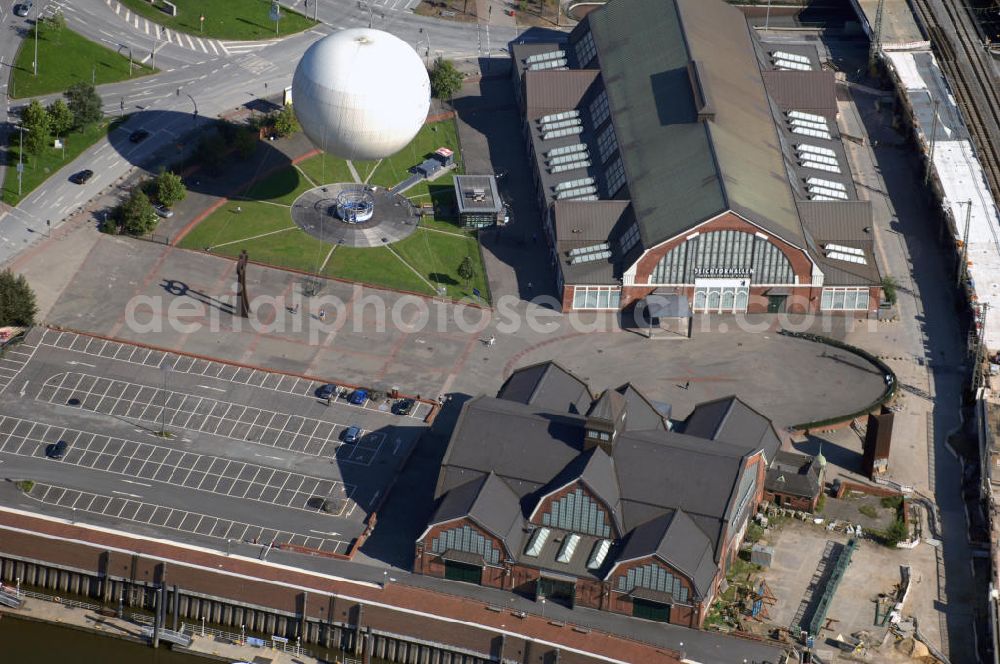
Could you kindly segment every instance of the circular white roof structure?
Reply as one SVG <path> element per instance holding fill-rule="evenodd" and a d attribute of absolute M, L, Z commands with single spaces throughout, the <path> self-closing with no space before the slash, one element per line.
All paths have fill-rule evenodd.
<path fill-rule="evenodd" d="M 355 160 L 381 159 L 396 153 L 410 142 L 425 122 L 430 102 L 430 84 L 426 68 L 418 55 L 407 43 L 386 32 L 364 28 L 342 30 L 311 45 L 303 55 L 295 71 L 292 86 L 293 109 L 304 131 L 314 144 L 335 156 Z"/>

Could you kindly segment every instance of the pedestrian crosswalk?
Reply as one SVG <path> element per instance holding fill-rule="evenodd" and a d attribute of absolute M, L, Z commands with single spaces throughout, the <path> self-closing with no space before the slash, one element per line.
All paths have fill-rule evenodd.
<path fill-rule="evenodd" d="M 105 0 L 106 4 L 127 24 L 136 31 L 148 36 L 159 44 L 171 44 L 200 53 L 212 56 L 225 56 L 251 53 L 268 45 L 270 41 L 228 41 L 206 38 L 175 31 L 157 24 L 142 16 L 133 12 L 116 0 Z"/>

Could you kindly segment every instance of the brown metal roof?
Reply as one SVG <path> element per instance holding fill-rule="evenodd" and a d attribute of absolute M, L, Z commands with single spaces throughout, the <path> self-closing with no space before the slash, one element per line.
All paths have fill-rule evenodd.
<path fill-rule="evenodd" d="M 596 70 L 544 70 L 525 72 L 524 77 L 526 88 L 526 112 L 528 120 L 533 120 L 545 114 L 577 108 L 600 73 Z"/>
<path fill-rule="evenodd" d="M 768 93 L 783 111 L 796 110 L 821 114 L 833 118 L 837 115 L 835 76 L 832 71 L 815 70 L 813 71 L 763 71 L 763 80 Z"/>

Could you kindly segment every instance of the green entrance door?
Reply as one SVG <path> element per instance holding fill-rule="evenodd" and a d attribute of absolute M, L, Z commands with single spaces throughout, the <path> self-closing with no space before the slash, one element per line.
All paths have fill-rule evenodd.
<path fill-rule="evenodd" d="M 575 584 L 571 581 L 544 577 L 539 577 L 537 584 L 536 598 L 540 599 L 542 598 L 560 603 L 572 608 L 575 600 Z"/>
<path fill-rule="evenodd" d="M 785 305 L 787 297 L 786 295 L 768 295 L 768 313 L 781 313 L 785 311 Z"/>
<path fill-rule="evenodd" d="M 636 617 L 661 622 L 670 622 L 670 605 L 636 598 L 633 601 L 633 616 Z"/>
<path fill-rule="evenodd" d="M 451 561 L 445 561 L 445 578 L 450 580 L 468 582 L 468 583 L 481 584 L 482 576 L 482 567 L 469 564 Z"/>

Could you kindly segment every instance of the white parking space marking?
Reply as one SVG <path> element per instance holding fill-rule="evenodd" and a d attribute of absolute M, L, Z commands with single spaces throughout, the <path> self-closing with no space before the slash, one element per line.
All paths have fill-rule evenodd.
<path fill-rule="evenodd" d="M 346 553 L 350 543 L 329 536 L 317 537 L 226 519 L 208 514 L 175 509 L 142 501 L 140 495 L 114 491 L 115 497 L 37 482 L 27 496 L 40 503 L 75 509 L 77 516 L 80 512 L 146 524 L 158 528 L 166 528 L 222 540 L 233 539 L 247 543 L 297 547 L 328 553 Z M 321 535 L 331 534 L 310 530 Z"/>
<path fill-rule="evenodd" d="M 138 420 L 154 425 L 187 429 L 270 447 L 280 447 L 299 453 L 362 465 L 371 465 L 378 454 L 385 439 L 384 434 L 362 430 L 360 441 L 350 444 L 341 443 L 339 437 L 348 425 L 324 420 L 298 417 L 312 424 L 311 434 L 292 433 L 303 428 L 293 417 L 279 413 L 185 393 L 87 374 L 67 372 L 51 376 L 38 391 L 35 399 L 47 403 L 65 405 L 116 417 Z M 288 441 L 287 447 L 281 444 L 282 439 Z"/>
<path fill-rule="evenodd" d="M 248 385 L 314 399 L 316 391 L 322 384 L 302 378 L 280 374 L 255 371 L 259 382 L 250 382 L 255 370 L 239 367 L 229 364 L 154 350 L 141 362 L 130 360 L 136 346 L 119 342 L 101 340 L 101 347 L 86 346 L 80 353 L 103 358 L 128 362 L 148 367 L 158 368 L 169 362 L 173 367 L 173 373 L 200 375 L 232 383 Z M 38 344 L 68 349 L 76 338 L 91 339 L 75 333 L 45 329 Z M 346 391 L 333 399 L 333 403 L 358 407 L 396 417 L 381 405 L 366 399 L 362 406 L 350 404 L 349 399 L 350 392 Z M 423 421 L 430 411 L 431 405 L 418 401 L 406 417 Z M 274 383 L 273 376 L 281 376 L 288 379 Z"/>
<path fill-rule="evenodd" d="M 47 446 L 62 440 L 67 441 L 67 449 L 61 463 L 128 476 L 125 482 L 150 486 L 136 480 L 145 480 L 169 483 L 179 487 L 271 504 L 279 507 L 320 513 L 331 516 L 342 516 L 353 511 L 350 498 L 355 488 L 341 482 L 283 470 L 272 472 L 265 481 L 242 479 L 252 474 L 255 479 L 264 467 L 230 459 L 176 450 L 163 446 L 111 437 L 4 416 L 0 416 L 0 453 L 44 459 Z M 173 481 L 176 471 L 190 469 L 181 481 Z M 166 470 L 171 470 L 170 476 L 165 478 Z"/>
<path fill-rule="evenodd" d="M 13 345 L 9 345 L 0 359 L 0 393 L 4 392 L 7 388 L 17 377 L 23 369 L 33 357 L 38 347 L 38 344 L 30 344 L 23 342 L 13 342 Z"/>

